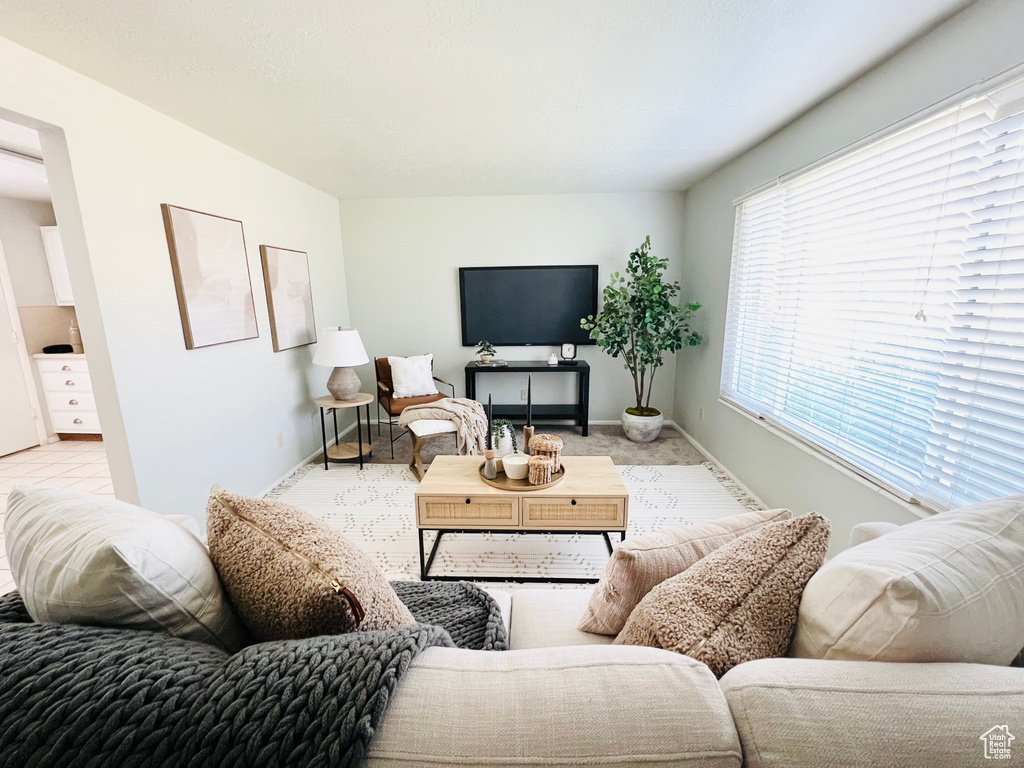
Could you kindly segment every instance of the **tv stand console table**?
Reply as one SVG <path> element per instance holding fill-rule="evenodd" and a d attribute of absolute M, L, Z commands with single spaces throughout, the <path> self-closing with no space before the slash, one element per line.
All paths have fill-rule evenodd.
<path fill-rule="evenodd" d="M 589 436 L 589 400 L 590 366 L 586 361 L 576 361 L 575 365 L 549 365 L 542 361 L 510 361 L 504 366 L 482 365 L 474 360 L 465 366 L 465 389 L 467 398 L 476 399 L 476 377 L 480 374 L 495 374 L 499 375 L 541 373 L 564 374 L 577 374 L 577 399 L 575 403 L 532 405 L 532 421 L 536 423 L 569 420 L 581 428 L 582 437 Z M 494 417 L 525 421 L 527 408 L 525 404 L 496 404 L 492 405 Z"/>

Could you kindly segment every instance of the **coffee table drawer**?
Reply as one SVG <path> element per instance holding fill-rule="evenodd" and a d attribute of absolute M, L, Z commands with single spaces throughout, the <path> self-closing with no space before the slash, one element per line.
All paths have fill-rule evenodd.
<path fill-rule="evenodd" d="M 575 528 L 616 529 L 624 527 L 626 506 L 625 498 L 618 497 L 591 497 L 582 496 L 574 498 L 562 497 L 531 497 L 522 499 L 523 528 Z"/>
<path fill-rule="evenodd" d="M 417 518 L 419 527 L 458 528 L 517 527 L 520 521 L 519 497 L 504 498 L 489 496 L 470 497 L 454 496 L 419 496 L 417 500 Z"/>

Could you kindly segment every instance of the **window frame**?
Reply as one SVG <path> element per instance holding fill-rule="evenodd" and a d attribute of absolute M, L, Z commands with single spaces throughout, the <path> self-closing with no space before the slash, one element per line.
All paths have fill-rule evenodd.
<path fill-rule="evenodd" d="M 728 356 L 736 354 L 725 346 L 732 311 L 733 281 L 740 257 L 739 236 L 741 229 L 744 203 L 850 156 L 859 151 L 984 96 L 1005 89 L 1015 94 L 1012 103 L 1019 106 L 1024 100 L 1024 63 L 986 80 L 981 81 L 921 110 L 917 111 L 831 153 L 758 186 L 733 200 L 734 222 L 725 321 L 723 328 L 723 352 L 719 377 L 719 391 L 718 402 L 762 427 L 770 433 L 875 491 L 880 493 L 917 516 L 922 517 L 950 508 L 918 496 L 887 481 L 773 417 L 773 415 L 752 409 L 748 404 L 733 397 L 725 389 L 727 371 L 731 376 L 735 368 Z"/>

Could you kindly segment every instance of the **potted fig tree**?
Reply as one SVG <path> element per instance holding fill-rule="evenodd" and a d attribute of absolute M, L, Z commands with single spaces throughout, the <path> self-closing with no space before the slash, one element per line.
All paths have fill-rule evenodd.
<path fill-rule="evenodd" d="M 653 441 L 660 433 L 664 420 L 662 412 L 650 404 L 653 381 L 666 353 L 673 353 L 685 346 L 698 346 L 703 338 L 690 327 L 691 318 L 701 305 L 695 302 L 680 304 L 674 302 L 680 291 L 679 282 L 667 283 L 663 277 L 669 260 L 655 257 L 650 251 L 649 235 L 640 247 L 629 255 L 625 277 L 617 272 L 612 274 L 609 284 L 603 290 L 603 307 L 599 313 L 582 319 L 581 325 L 605 352 L 614 358 L 623 358 L 625 367 L 632 375 L 636 405 L 624 409 L 621 419 L 625 434 L 631 441 L 643 443 Z"/>

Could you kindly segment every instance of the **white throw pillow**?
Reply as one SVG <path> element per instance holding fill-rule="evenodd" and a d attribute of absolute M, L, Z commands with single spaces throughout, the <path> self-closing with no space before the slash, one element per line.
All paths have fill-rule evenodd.
<path fill-rule="evenodd" d="M 405 357 L 387 357 L 392 372 L 393 398 L 403 398 L 433 395 L 439 393 L 433 380 L 432 367 L 432 354 Z"/>
<path fill-rule="evenodd" d="M 168 632 L 173 636 L 210 643 L 232 652 L 244 646 L 247 635 L 224 590 L 206 549 L 195 535 L 166 517 L 114 499 L 49 488 L 20 486 L 10 493 L 4 526 L 6 548 L 12 574 L 30 616 L 37 622 L 83 624 Z"/>
<path fill-rule="evenodd" d="M 1008 665 L 1024 646 L 1024 495 L 945 512 L 904 526 L 848 549 L 827 562 L 806 585 L 800 606 L 798 624 L 789 655 L 808 658 L 905 662 L 963 662 Z"/>

